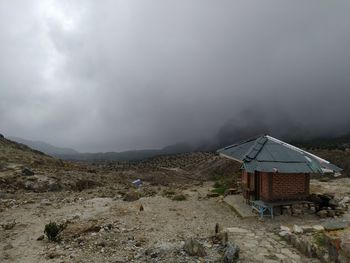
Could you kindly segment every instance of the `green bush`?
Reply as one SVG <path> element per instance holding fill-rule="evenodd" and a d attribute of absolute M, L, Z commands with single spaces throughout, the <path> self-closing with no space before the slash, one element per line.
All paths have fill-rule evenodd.
<path fill-rule="evenodd" d="M 44 232 L 46 235 L 48 239 L 48 240 L 56 242 L 60 240 L 60 234 L 63 230 L 64 229 L 64 225 L 62 224 L 58 224 L 55 222 L 50 222 L 50 223 L 45 225 L 45 229 Z"/>
<path fill-rule="evenodd" d="M 322 233 L 318 233 L 313 236 L 314 243 L 318 245 L 319 247 L 323 247 L 326 246 L 326 238 L 324 234 Z"/>
<path fill-rule="evenodd" d="M 226 191 L 228 188 L 224 186 L 219 186 L 221 187 L 218 187 L 212 190 L 212 192 L 219 193 L 217 194 L 224 195 Z"/>

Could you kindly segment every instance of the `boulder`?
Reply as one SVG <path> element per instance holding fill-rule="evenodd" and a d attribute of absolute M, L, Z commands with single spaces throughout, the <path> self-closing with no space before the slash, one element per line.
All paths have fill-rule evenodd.
<path fill-rule="evenodd" d="M 222 259 L 222 263 L 234 263 L 238 262 L 239 258 L 239 254 L 240 250 L 239 246 L 235 245 L 227 244 L 226 249 L 225 247 L 224 254 Z"/>
<path fill-rule="evenodd" d="M 302 234 L 303 233 L 303 229 L 299 226 L 298 225 L 294 225 L 293 228 L 293 232 L 296 234 Z"/>
<path fill-rule="evenodd" d="M 343 221 L 330 221 L 325 223 L 324 222 L 324 226 L 323 224 L 325 230 L 330 231 L 338 230 L 343 229 L 349 227 L 349 222 Z"/>
<path fill-rule="evenodd" d="M 183 249 L 191 256 L 197 256 L 202 257 L 206 256 L 206 252 L 203 246 L 200 242 L 195 239 L 191 238 L 190 238 L 186 240 Z"/>

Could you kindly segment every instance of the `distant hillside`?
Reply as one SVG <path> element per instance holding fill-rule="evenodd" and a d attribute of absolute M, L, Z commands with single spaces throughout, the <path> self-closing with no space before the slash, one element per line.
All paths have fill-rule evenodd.
<path fill-rule="evenodd" d="M 168 146 L 161 149 L 155 149 L 135 150 L 120 152 L 91 153 L 66 154 L 56 154 L 56 156 L 62 159 L 69 160 L 95 161 L 99 160 L 120 161 L 135 161 L 147 159 L 155 156 L 162 155 L 168 155 L 182 153 L 187 153 L 192 151 L 192 149 L 189 145 L 184 143 L 179 143 L 181 144 L 176 144 Z"/>
<path fill-rule="evenodd" d="M 37 150 L 34 150 L 27 146 L 23 144 L 12 141 L 7 139 L 2 135 L 0 133 L 0 168 L 3 165 L 13 164 L 28 165 L 32 166 L 41 165 L 48 165 L 53 164 L 59 162 L 59 161 L 50 156 L 47 155 Z"/>
<path fill-rule="evenodd" d="M 16 137 L 9 137 L 10 139 L 19 143 L 27 145 L 31 148 L 52 156 L 65 160 L 88 161 L 106 160 L 113 161 L 135 161 L 147 159 L 159 155 L 166 155 L 191 152 L 192 148 L 188 144 L 184 143 L 180 143 L 167 146 L 161 149 L 156 149 L 134 150 L 119 152 L 110 152 L 88 153 L 81 153 L 73 149 L 69 148 L 65 148 L 54 146 L 48 143 L 40 141 L 34 141 Z"/>
<path fill-rule="evenodd" d="M 14 137 L 10 136 L 9 139 L 16 142 L 24 144 L 28 146 L 33 149 L 37 150 L 52 156 L 58 157 L 61 155 L 70 155 L 79 154 L 79 152 L 73 149 L 69 148 L 67 148 L 57 147 L 45 142 L 41 141 L 34 141 L 21 138 L 17 137 Z"/>

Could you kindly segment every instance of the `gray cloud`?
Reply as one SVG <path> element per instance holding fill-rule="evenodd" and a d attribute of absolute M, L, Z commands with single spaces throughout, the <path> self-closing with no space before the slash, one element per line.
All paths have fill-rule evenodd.
<path fill-rule="evenodd" d="M 0 117 L 2 133 L 30 139 L 43 140 L 57 145 L 73 147 L 82 151 L 102 151 L 157 147 L 181 141 L 193 142 L 214 137 L 222 142 L 232 134 L 267 130 L 281 136 L 298 134 L 308 136 L 343 133 L 350 130 L 349 116 L 350 74 L 350 19 L 348 12 L 350 5 L 349 1 L 295 1 L 291 2 L 271 1 L 163 1 L 52 1 L 0 1 Z"/>

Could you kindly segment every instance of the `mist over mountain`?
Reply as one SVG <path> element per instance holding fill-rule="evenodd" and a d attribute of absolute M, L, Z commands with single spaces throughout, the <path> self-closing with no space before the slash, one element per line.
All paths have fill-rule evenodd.
<path fill-rule="evenodd" d="M 267 132 L 280 138 L 332 136 L 339 136 L 350 131 L 349 111 L 350 81 L 350 28 L 350 1 L 303 1 L 223 1 L 218 4 L 212 1 L 158 0 L 149 2 L 139 1 L 57 1 L 16 1 L 0 2 L 0 69 L 0 116 L 2 133 L 69 147 L 81 152 L 117 152 L 133 149 L 157 149 L 180 142 L 195 144 L 202 141 L 207 148 L 214 148 L 254 134 Z"/>

